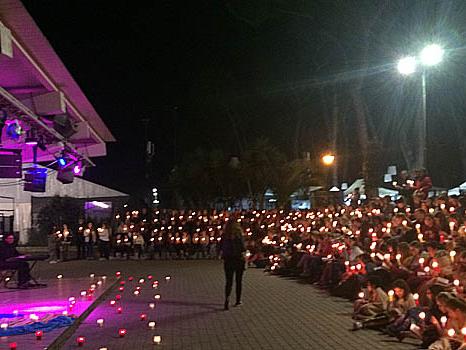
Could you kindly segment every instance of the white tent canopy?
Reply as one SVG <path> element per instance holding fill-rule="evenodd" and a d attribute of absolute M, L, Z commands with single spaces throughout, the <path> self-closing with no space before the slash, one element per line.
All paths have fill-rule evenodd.
<path fill-rule="evenodd" d="M 453 188 L 449 190 L 448 191 L 448 195 L 460 195 L 462 191 L 463 192 L 466 192 L 466 182 L 464 182 L 457 187 Z"/>
<path fill-rule="evenodd" d="M 96 198 L 127 197 L 128 194 L 94 183 L 75 176 L 73 183 L 64 185 L 56 179 L 56 170 L 49 170 L 46 185 L 46 191 L 42 193 L 24 191 L 22 181 L 15 179 L 0 179 L 0 212 L 12 214 L 10 210 L 14 209 L 14 225 L 13 230 L 20 232 L 20 242 L 24 243 L 27 239 L 27 233 L 29 228 L 31 228 L 31 212 L 32 208 L 31 197 L 38 197 L 66 196 L 83 199 L 88 198 Z"/>

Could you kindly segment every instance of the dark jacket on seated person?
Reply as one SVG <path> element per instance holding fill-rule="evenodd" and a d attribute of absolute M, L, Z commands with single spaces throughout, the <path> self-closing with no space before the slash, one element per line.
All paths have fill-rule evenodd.
<path fill-rule="evenodd" d="M 0 245 L 0 263 L 3 262 L 12 257 L 15 257 L 21 255 L 13 244 L 4 244 Z"/>

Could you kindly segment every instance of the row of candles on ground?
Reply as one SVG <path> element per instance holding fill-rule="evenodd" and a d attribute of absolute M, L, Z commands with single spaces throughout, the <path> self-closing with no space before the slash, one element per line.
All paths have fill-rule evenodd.
<path fill-rule="evenodd" d="M 81 297 L 85 297 L 92 298 L 93 295 L 97 287 L 99 287 L 103 284 L 107 277 L 105 275 L 101 277 L 101 279 L 96 282 L 91 284 L 89 290 L 84 290 L 80 292 Z M 76 303 L 76 298 L 71 295 L 68 299 L 68 311 L 66 310 L 61 313 L 65 316 L 68 316 L 69 312 L 73 310 L 73 308 Z M 36 330 L 35 333 L 36 340 L 41 341 L 44 335 L 42 330 Z M 33 313 L 29 315 L 29 319 L 35 322 L 39 322 L 39 316 Z M 17 342 L 13 342 L 9 344 L 9 350 L 17 350 Z M 0 329 L 4 330 L 8 328 L 9 325 L 5 323 L 0 324 Z M 56 276 L 58 280 L 62 280 L 64 276 L 61 274 L 59 274 Z M 14 316 L 19 314 L 19 310 L 14 310 L 13 312 Z M 93 272 L 88 276 L 91 278 L 95 278 L 95 274 Z M 84 344 L 84 337 L 78 337 L 82 339 L 82 344 Z M 106 348 L 102 348 L 98 350 L 107 350 Z M 77 345 L 82 346 L 78 344 L 81 342 L 81 341 L 79 341 Z"/>
<path fill-rule="evenodd" d="M 117 294 L 114 299 L 110 300 L 110 306 L 116 307 L 117 301 L 121 301 L 121 294 Z M 85 336 L 77 336 L 76 341 L 77 345 L 80 347 L 84 346 L 85 340 Z M 118 335 L 121 339 L 127 335 L 127 330 L 124 328 L 119 328 L 118 331 Z M 96 320 L 96 321 L 98 327 L 103 329 L 105 321 L 102 317 Z M 161 336 L 156 334 L 153 338 L 153 343 L 157 345 L 161 343 Z M 156 321 L 148 321 L 148 327 L 152 330 L 154 330 L 156 326 Z M 133 293 L 135 296 L 139 296 L 141 291 L 141 287 L 137 285 Z M 123 292 L 125 287 L 126 281 L 120 281 L 120 285 L 118 289 L 121 292 Z M 142 321 L 147 321 L 147 313 L 141 313 L 138 318 Z M 122 314 L 123 310 L 122 306 L 117 306 L 116 310 L 118 314 Z M 156 279 L 152 284 L 152 288 L 157 289 L 159 283 Z M 152 302 L 148 304 L 150 309 L 154 309 L 156 305 Z M 155 300 L 160 300 L 161 297 L 160 294 L 155 294 L 154 297 Z M 145 283 L 145 279 L 140 277 L 139 284 Z M 147 277 L 148 281 L 153 279 L 153 275 L 148 275 Z M 168 282 L 171 278 L 170 276 L 166 276 L 165 279 Z M 134 277 L 128 277 L 128 281 L 133 281 Z M 121 275 L 120 271 L 115 274 L 119 278 Z M 107 348 L 101 348 L 98 350 L 104 350 Z"/>

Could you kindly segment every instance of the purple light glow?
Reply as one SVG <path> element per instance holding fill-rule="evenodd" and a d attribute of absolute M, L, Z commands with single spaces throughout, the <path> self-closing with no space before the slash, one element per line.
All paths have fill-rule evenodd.
<path fill-rule="evenodd" d="M 37 306 L 20 310 L 21 312 L 26 313 L 44 313 L 56 311 L 60 311 L 61 312 L 66 310 L 66 306 L 62 306 L 54 305 L 56 306 L 51 305 L 53 306 Z"/>

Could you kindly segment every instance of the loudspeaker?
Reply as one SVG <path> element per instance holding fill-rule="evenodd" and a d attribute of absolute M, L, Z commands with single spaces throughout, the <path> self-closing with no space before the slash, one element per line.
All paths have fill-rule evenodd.
<path fill-rule="evenodd" d="M 22 178 L 22 165 L 21 150 L 9 149 L 0 149 L 0 178 Z"/>
<path fill-rule="evenodd" d="M 69 184 L 73 182 L 74 180 L 74 174 L 71 166 L 66 168 L 58 170 L 57 176 L 57 180 L 63 183 L 64 184 Z"/>
<path fill-rule="evenodd" d="M 25 170 L 24 183 L 24 191 L 37 192 L 45 192 L 46 190 L 47 169 L 41 168 L 29 168 Z"/>
<path fill-rule="evenodd" d="M 77 132 L 77 124 L 73 123 L 68 115 L 64 114 L 60 114 L 62 115 L 55 115 L 53 119 L 53 125 L 54 129 L 66 138 L 69 138 Z"/>

